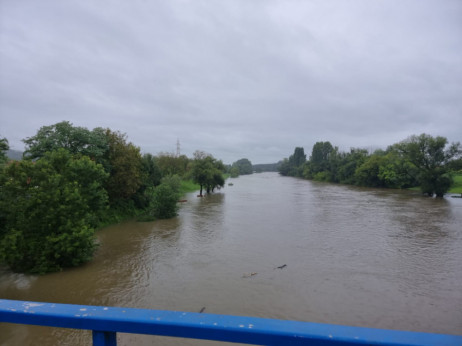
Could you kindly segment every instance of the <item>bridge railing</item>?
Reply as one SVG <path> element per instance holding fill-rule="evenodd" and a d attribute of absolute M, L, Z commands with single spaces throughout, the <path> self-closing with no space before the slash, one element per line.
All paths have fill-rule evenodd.
<path fill-rule="evenodd" d="M 260 345 L 430 345 L 434 346 L 453 345 L 462 345 L 462 336 L 354 327 L 250 317 L 245 317 L 200 313 L 180 312 L 114 307 L 62 304 L 9 300 L 0 299 L 0 322 L 78 329 L 93 330 L 93 345 L 116 345 L 116 332 L 211 340 Z"/>

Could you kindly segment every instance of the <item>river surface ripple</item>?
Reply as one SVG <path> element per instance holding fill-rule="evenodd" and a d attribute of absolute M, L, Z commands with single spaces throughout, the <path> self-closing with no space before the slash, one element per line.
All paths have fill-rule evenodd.
<path fill-rule="evenodd" d="M 101 245 L 93 261 L 81 267 L 39 277 L 12 273 L 4 269 L 0 271 L 0 297 L 10 299 L 199 312 L 204 306 L 206 313 L 241 315 L 357 326 L 453 334 L 462 334 L 462 199 L 447 197 L 443 199 L 429 198 L 407 191 L 372 189 L 315 182 L 280 176 L 275 173 L 263 173 L 227 180 L 233 184 L 210 196 L 198 199 L 195 193 L 187 195 L 177 218 L 147 223 L 126 222 L 97 231 Z M 0 324 L 0 344 L 5 345 L 85 345 L 91 342 L 91 332 L 7 324 Z M 119 345 L 211 345 L 216 343 L 148 336 L 118 334 Z"/>

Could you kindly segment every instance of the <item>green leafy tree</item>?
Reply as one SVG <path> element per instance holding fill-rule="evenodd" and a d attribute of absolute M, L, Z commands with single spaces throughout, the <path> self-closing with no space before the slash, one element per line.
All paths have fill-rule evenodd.
<path fill-rule="evenodd" d="M 177 174 L 172 176 L 164 177 L 160 185 L 154 189 L 153 200 L 152 205 L 155 217 L 159 219 L 166 219 L 174 217 L 177 215 L 178 205 L 177 203 L 180 196 L 180 192 L 181 180 Z"/>
<path fill-rule="evenodd" d="M 103 167 L 86 157 L 75 157 L 65 150 L 61 149 L 47 154 L 35 162 L 25 160 L 8 165 L 4 173 L 6 178 L 2 180 L 0 203 L 0 211 L 3 217 L 4 226 L 0 239 L 0 260 L 10 266 L 13 270 L 21 272 L 42 273 L 78 265 L 89 260 L 95 248 L 94 228 L 100 214 L 105 210 L 107 203 L 107 194 L 102 185 L 108 176 Z"/>
<path fill-rule="evenodd" d="M 229 173 L 232 178 L 235 178 L 239 176 L 239 168 L 237 166 L 233 166 L 229 169 Z"/>
<path fill-rule="evenodd" d="M 300 147 L 296 147 L 294 151 L 294 154 L 289 157 L 289 164 L 290 168 L 289 175 L 299 177 L 301 177 L 303 172 L 303 165 L 305 164 L 306 160 L 306 155 L 304 152 L 304 148 Z"/>
<path fill-rule="evenodd" d="M 251 161 L 245 158 L 244 158 L 237 161 L 232 164 L 232 168 L 237 168 L 239 173 L 237 174 L 240 175 L 244 175 L 251 174 L 253 173 L 253 169 Z"/>
<path fill-rule="evenodd" d="M 144 209 L 148 207 L 150 202 L 150 195 L 149 191 L 154 187 L 160 185 L 161 180 L 162 178 L 160 170 L 157 164 L 156 158 L 151 154 L 143 154 L 141 161 L 141 184 L 133 198 L 136 207 L 140 209 Z"/>
<path fill-rule="evenodd" d="M 278 169 L 280 174 L 283 175 L 294 176 L 299 177 L 303 176 L 304 166 L 306 160 L 306 156 L 302 147 L 296 147 L 293 154 L 287 159 L 284 159 L 279 165 Z"/>
<path fill-rule="evenodd" d="M 355 175 L 355 180 L 358 185 L 374 187 L 386 187 L 387 183 L 382 178 L 379 173 L 380 173 L 380 168 L 385 165 L 384 160 L 385 162 L 384 156 L 380 155 L 372 155 L 364 162 L 356 168 Z"/>
<path fill-rule="evenodd" d="M 177 175 L 181 177 L 185 176 L 188 170 L 188 166 L 190 162 L 190 160 L 187 156 L 183 155 L 177 156 L 173 154 L 167 153 L 160 153 L 156 158 L 156 163 L 160 170 L 162 176 Z"/>
<path fill-rule="evenodd" d="M 407 160 L 403 160 L 399 153 L 391 147 L 386 151 L 385 158 L 380 167 L 379 172 L 379 177 L 386 182 L 387 186 L 385 187 L 398 188 L 407 188 L 415 186 L 418 184 L 416 178 L 418 169 Z"/>
<path fill-rule="evenodd" d="M 126 135 L 119 132 L 114 132 L 107 128 L 106 134 L 108 145 L 108 151 L 106 155 L 109 168 L 110 175 L 107 182 L 106 187 L 109 196 L 109 200 L 112 205 L 122 201 L 126 201 L 132 198 L 141 186 L 143 177 L 142 170 L 142 159 L 139 148 L 135 146 L 131 143 L 126 141 Z"/>
<path fill-rule="evenodd" d="M 5 138 L 0 138 L 0 168 L 4 166 L 8 160 L 7 152 L 9 149 L 9 144 L 7 139 Z"/>
<path fill-rule="evenodd" d="M 335 150 L 331 143 L 327 141 L 328 142 L 316 142 L 312 149 L 312 153 L 310 157 L 310 171 L 313 176 L 318 173 L 329 170 L 329 160 L 331 153 Z"/>
<path fill-rule="evenodd" d="M 460 143 L 452 143 L 448 145 L 447 139 L 441 136 L 433 137 L 427 134 L 422 134 L 418 136 L 414 135 L 403 141 L 395 145 L 397 152 L 401 154 L 403 158 L 412 164 L 417 170 L 417 175 L 416 180 L 421 186 L 422 192 L 430 196 L 434 195 L 441 197 L 448 191 L 452 183 L 452 178 L 449 172 L 449 164 L 452 160 L 457 159 L 461 156 L 462 152 Z"/>
<path fill-rule="evenodd" d="M 278 170 L 280 174 L 284 176 L 288 176 L 291 169 L 290 165 L 289 164 L 289 160 L 288 158 L 284 158 L 283 160 L 279 162 L 278 166 Z"/>
<path fill-rule="evenodd" d="M 358 185 L 373 187 L 398 188 L 402 188 L 412 186 L 413 180 L 411 176 L 407 174 L 407 168 L 404 167 L 405 162 L 398 157 L 395 152 L 378 151 L 366 158 L 366 159 L 360 166 L 356 168 L 355 175 L 355 180 Z"/>
<path fill-rule="evenodd" d="M 192 164 L 191 175 L 194 182 L 200 185 L 200 196 L 202 196 L 203 190 L 205 188 L 208 194 L 209 193 L 213 192 L 215 188 L 220 188 L 224 186 L 224 180 L 223 176 L 224 166 L 222 162 L 215 159 L 212 155 L 205 153 L 201 151 L 196 151 L 194 154 L 194 159 Z"/>
<path fill-rule="evenodd" d="M 302 147 L 296 147 L 294 151 L 294 154 L 289 157 L 289 160 L 294 167 L 299 167 L 303 165 L 306 161 L 306 155 L 304 152 L 304 148 Z"/>
<path fill-rule="evenodd" d="M 142 170 L 145 174 L 144 180 L 143 184 L 150 186 L 156 186 L 161 183 L 162 175 L 156 158 L 151 154 L 144 154 L 142 157 Z"/>
<path fill-rule="evenodd" d="M 215 166 L 215 170 L 213 174 L 213 179 L 211 183 L 207 185 L 207 193 L 214 192 L 215 189 L 219 189 L 223 187 L 224 187 L 225 181 L 223 176 L 224 168 L 221 162 L 222 161 L 218 161 Z"/>
<path fill-rule="evenodd" d="M 153 211 L 155 218 L 160 219 L 166 219 L 171 218 L 176 216 L 178 207 L 177 205 L 178 199 L 178 194 L 167 184 L 161 184 L 155 188 L 153 194 L 153 199 L 152 203 Z"/>
<path fill-rule="evenodd" d="M 147 189 L 145 193 L 149 201 L 149 205 L 144 214 L 137 218 L 140 221 L 151 221 L 157 219 L 166 219 L 174 217 L 177 215 L 178 205 L 178 200 L 181 194 L 180 192 L 181 184 L 181 178 L 177 175 L 173 175 L 162 178 L 160 185 L 154 187 L 152 186 Z"/>
<path fill-rule="evenodd" d="M 53 125 L 41 127 L 35 136 L 27 138 L 23 141 L 26 145 L 26 149 L 24 153 L 24 158 L 34 160 L 43 157 L 45 153 L 54 151 L 63 148 L 73 154 L 78 154 L 88 156 L 97 162 L 107 166 L 104 157 L 108 150 L 108 143 L 105 129 L 97 128 L 91 131 L 83 127 L 75 127 L 69 121 L 64 121 Z"/>
<path fill-rule="evenodd" d="M 365 149 L 361 149 L 351 148 L 349 153 L 343 153 L 340 160 L 337 171 L 337 176 L 338 182 L 346 184 L 357 184 L 355 178 L 356 169 L 362 165 L 367 159 L 368 155 L 368 151 Z"/>

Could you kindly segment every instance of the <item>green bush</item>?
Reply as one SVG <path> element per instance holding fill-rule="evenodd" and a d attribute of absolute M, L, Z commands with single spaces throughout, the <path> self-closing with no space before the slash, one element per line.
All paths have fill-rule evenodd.
<path fill-rule="evenodd" d="M 174 217 L 177 215 L 178 207 L 177 203 L 180 196 L 181 180 L 178 175 L 173 175 L 162 178 L 160 186 L 153 187 L 146 189 L 146 195 L 150 202 L 149 206 L 145 213 L 144 213 L 138 217 L 138 221 L 152 221 L 156 219 L 166 219 Z"/>
<path fill-rule="evenodd" d="M 55 152 L 47 154 L 36 162 L 24 161 L 14 163 L 5 168 L 0 201 L 0 210 L 3 224 L 0 236 L 0 261 L 5 262 L 12 269 L 19 272 L 42 273 L 60 270 L 65 267 L 76 266 L 90 259 L 95 248 L 94 229 L 101 213 L 107 208 L 107 194 L 102 186 L 107 176 L 103 168 L 86 157 L 75 158 L 63 149 Z"/>
<path fill-rule="evenodd" d="M 159 219 L 166 219 L 174 217 L 177 215 L 178 207 L 177 201 L 178 203 L 179 194 L 168 184 L 163 183 L 155 188 L 153 196 L 153 204 L 152 202 L 154 216 Z"/>

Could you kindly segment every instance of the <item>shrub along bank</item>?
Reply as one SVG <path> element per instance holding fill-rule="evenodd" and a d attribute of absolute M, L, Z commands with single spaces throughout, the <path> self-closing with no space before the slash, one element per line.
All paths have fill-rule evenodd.
<path fill-rule="evenodd" d="M 0 138 L 0 263 L 5 263 L 15 272 L 44 273 L 78 265 L 91 259 L 95 248 L 95 231 L 98 227 L 136 216 L 147 220 L 175 217 L 178 209 L 177 203 L 182 193 L 206 187 L 208 193 L 224 184 L 216 175 L 223 172 L 223 164 L 208 154 L 203 153 L 192 160 L 183 155 L 161 154 L 154 156 L 150 154 L 141 155 L 140 148 L 129 142 L 124 134 L 108 129 L 98 128 L 91 130 L 81 127 L 74 127 L 70 122 L 62 122 L 54 125 L 41 127 L 36 135 L 25 139 L 26 149 L 22 160 L 7 162 L 8 140 Z"/>

